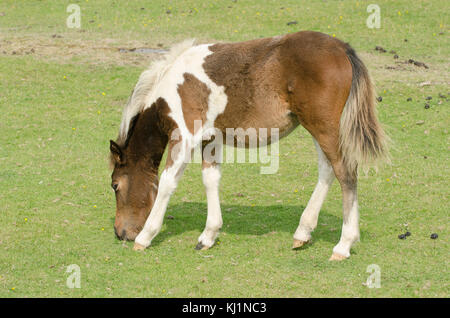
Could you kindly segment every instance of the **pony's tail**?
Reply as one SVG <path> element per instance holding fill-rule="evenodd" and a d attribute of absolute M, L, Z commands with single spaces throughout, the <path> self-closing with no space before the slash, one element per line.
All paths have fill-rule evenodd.
<path fill-rule="evenodd" d="M 355 171 L 359 165 L 365 168 L 372 166 L 376 166 L 376 163 L 383 160 L 389 160 L 389 154 L 387 148 L 388 137 L 385 134 L 377 118 L 375 103 L 375 94 L 373 85 L 367 69 L 351 47 L 349 45 L 346 52 L 352 67 L 352 81 L 350 93 L 346 103 L 340 120 L 339 143 L 340 150 L 345 164 L 349 171 Z"/>

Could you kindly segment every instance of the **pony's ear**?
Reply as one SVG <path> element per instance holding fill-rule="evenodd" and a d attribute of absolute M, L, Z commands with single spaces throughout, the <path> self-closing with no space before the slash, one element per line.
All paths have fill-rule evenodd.
<path fill-rule="evenodd" d="M 123 152 L 119 145 L 112 140 L 110 140 L 110 148 L 111 154 L 115 162 L 122 165 L 123 164 L 125 163 L 125 160 Z"/>

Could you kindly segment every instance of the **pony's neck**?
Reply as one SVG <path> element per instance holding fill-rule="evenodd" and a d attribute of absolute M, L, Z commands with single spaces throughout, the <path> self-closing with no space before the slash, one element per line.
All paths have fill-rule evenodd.
<path fill-rule="evenodd" d="M 139 114 L 138 114 L 130 128 L 130 135 L 126 149 L 127 154 L 134 162 L 138 162 L 144 165 L 145 168 L 157 173 L 164 151 L 168 141 L 168 135 L 161 127 L 160 117 L 158 114 L 158 108 L 152 106 Z"/>

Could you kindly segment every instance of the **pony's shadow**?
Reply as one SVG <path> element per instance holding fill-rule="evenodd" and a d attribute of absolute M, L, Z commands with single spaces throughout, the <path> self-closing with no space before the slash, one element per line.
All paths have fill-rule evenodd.
<path fill-rule="evenodd" d="M 284 232 L 293 235 L 297 227 L 301 215 L 305 206 L 297 205 L 246 206 L 240 205 L 231 205 L 221 204 L 223 220 L 223 226 L 221 232 L 245 235 L 253 235 L 260 236 L 275 232 Z M 167 227 L 152 242 L 152 246 L 157 246 L 162 242 L 170 238 L 189 231 L 197 231 L 201 233 L 205 227 L 207 211 L 207 207 L 206 203 L 194 202 L 184 202 L 171 205 L 168 208 L 164 222 Z M 339 241 L 342 223 L 342 219 L 333 215 L 322 209 L 320 213 L 318 225 L 313 234 L 313 241 L 326 241 L 335 244 Z M 309 244 L 303 248 L 309 248 Z"/>

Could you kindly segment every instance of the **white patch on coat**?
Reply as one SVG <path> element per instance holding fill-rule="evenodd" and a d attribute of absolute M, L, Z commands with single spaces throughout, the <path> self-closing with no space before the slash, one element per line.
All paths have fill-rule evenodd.
<path fill-rule="evenodd" d="M 216 85 L 208 76 L 203 67 L 204 62 L 206 57 L 213 53 L 209 48 L 212 44 L 208 44 L 192 46 L 193 42 L 191 39 L 182 43 L 174 47 L 164 59 L 152 64 L 151 68 L 142 73 L 131 97 L 124 111 L 120 131 L 120 136 L 125 140 L 127 135 L 131 119 L 139 112 L 149 108 L 159 98 L 163 98 L 167 103 L 170 109 L 169 117 L 170 115 L 179 127 L 182 138 L 185 138 L 192 147 L 196 146 L 202 139 L 202 135 L 205 130 L 212 127 L 216 118 L 219 114 L 223 113 L 227 104 L 227 98 L 224 87 Z M 201 130 L 195 133 L 195 137 L 190 133 L 185 123 L 183 114 L 181 98 L 178 93 L 178 87 L 184 83 L 184 73 L 190 73 L 207 86 L 210 91 L 208 99 L 208 110 L 206 114 L 206 121 L 203 125 Z"/>
<path fill-rule="evenodd" d="M 156 83 L 154 88 L 146 99 L 144 109 L 148 108 L 160 97 L 166 101 L 170 109 L 170 115 L 177 124 L 183 139 L 187 140 L 189 145 L 193 148 L 201 142 L 203 132 L 213 126 L 216 117 L 224 111 L 227 104 L 227 98 L 224 87 L 216 85 L 208 76 L 203 67 L 204 62 L 206 57 L 213 53 L 209 48 L 211 44 L 205 44 L 192 47 L 183 52 L 169 67 L 162 78 Z M 196 132 L 194 137 L 189 131 L 184 120 L 181 97 L 178 93 L 178 87 L 184 83 L 184 74 L 190 73 L 207 86 L 210 91 L 208 102 L 208 110 L 206 116 L 206 121 L 200 130 Z"/>

